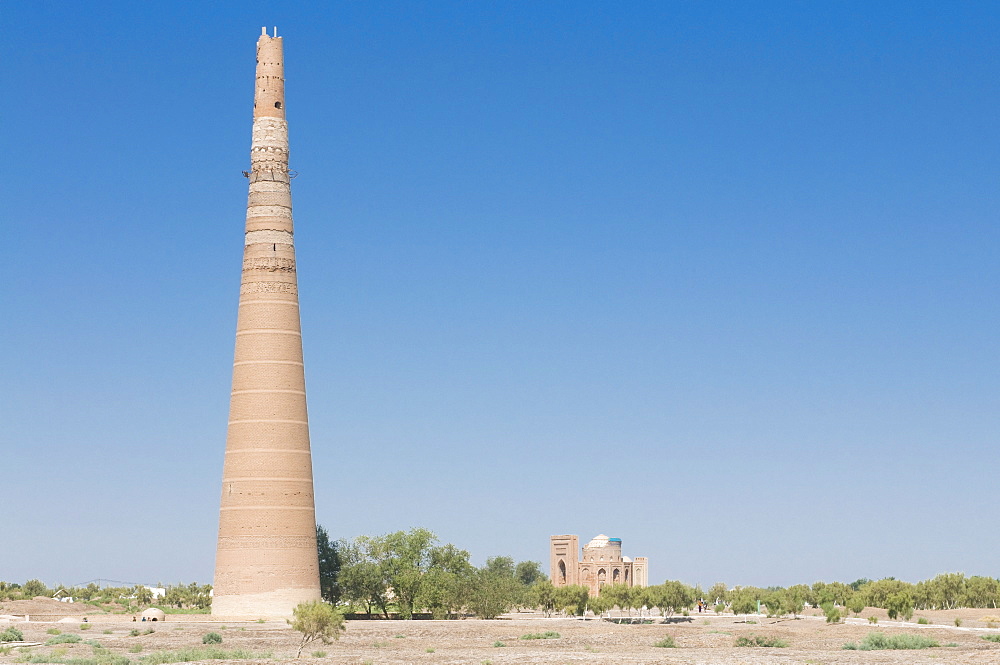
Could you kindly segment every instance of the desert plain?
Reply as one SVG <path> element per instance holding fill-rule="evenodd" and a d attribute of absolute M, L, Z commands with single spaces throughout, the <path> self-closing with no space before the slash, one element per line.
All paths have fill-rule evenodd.
<path fill-rule="evenodd" d="M 55 654 L 57 659 L 70 664 L 93 658 L 96 648 L 139 665 L 152 654 L 201 647 L 204 634 L 218 632 L 224 640 L 216 649 L 250 651 L 256 656 L 248 659 L 203 661 L 231 665 L 280 662 L 307 662 L 311 665 L 379 665 L 428 664 L 510 665 L 522 663 L 738 665 L 776 663 L 826 665 L 866 663 L 1000 665 L 1000 643 L 983 640 L 982 635 L 1000 634 L 1000 628 L 989 627 L 999 612 L 987 609 L 920 611 L 906 624 L 888 620 L 884 610 L 867 608 L 860 619 L 850 619 L 845 623 L 827 624 L 818 611 L 809 610 L 800 618 L 695 614 L 666 623 L 618 624 L 602 620 L 544 616 L 533 613 L 512 613 L 498 620 L 404 621 L 349 621 L 339 640 L 326 645 L 318 642 L 306 646 L 300 659 L 295 658 L 300 636 L 281 621 L 229 620 L 209 615 L 168 615 L 165 622 L 133 622 L 130 614 L 87 614 L 91 607 L 39 598 L 31 601 L 8 601 L 0 605 L 0 615 L 27 617 L 31 620 L 0 620 L 0 630 L 12 625 L 22 631 L 26 643 L 41 643 L 0 653 L 0 664 L 26 662 L 27 656 Z M 859 642 L 871 631 L 925 635 L 943 645 L 920 650 L 844 651 L 844 643 Z M 735 647 L 736 638 L 752 635 L 778 638 L 788 644 L 784 648 Z M 83 642 L 46 645 L 55 632 L 80 635 L 83 640 L 99 643 L 99 647 Z M 522 635 L 556 632 L 559 638 L 523 640 Z M 675 649 L 653 646 L 667 636 L 674 638 Z M 870 615 L 879 618 L 877 626 L 867 622 Z M 915 623 L 920 616 L 930 623 Z"/>

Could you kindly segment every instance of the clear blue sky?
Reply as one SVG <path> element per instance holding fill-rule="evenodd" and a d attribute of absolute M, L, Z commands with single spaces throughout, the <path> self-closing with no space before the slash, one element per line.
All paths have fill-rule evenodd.
<path fill-rule="evenodd" d="M 284 35 L 300 288 L 319 521 L 337 538 L 423 526 L 471 552 L 477 564 L 493 553 L 546 562 L 550 533 L 621 536 L 626 554 L 650 556 L 652 580 L 765 585 L 892 575 L 913 581 L 947 571 L 1000 576 L 997 480 L 1000 476 L 1000 265 L 1000 4 L 983 2 L 798 2 L 66 3 L 3 3 L 0 221 L 7 241 L 2 326 L 0 579 L 72 584 L 99 577 L 130 581 L 211 582 L 242 248 L 256 38 L 264 24 Z"/>

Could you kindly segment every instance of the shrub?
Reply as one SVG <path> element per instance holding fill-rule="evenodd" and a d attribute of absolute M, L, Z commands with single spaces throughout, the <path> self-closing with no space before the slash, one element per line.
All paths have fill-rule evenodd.
<path fill-rule="evenodd" d="M 61 634 L 53 637 L 46 641 L 46 645 L 52 645 L 66 643 L 79 643 L 82 639 L 79 635 L 73 634 Z"/>
<path fill-rule="evenodd" d="M 55 650 L 49 654 L 35 654 L 22 658 L 20 662 L 29 663 L 58 663 L 64 665 L 130 665 L 129 659 L 124 656 L 111 656 L 110 652 L 101 654 L 99 658 L 66 658 L 65 653 L 61 653 L 60 650 Z"/>
<path fill-rule="evenodd" d="M 130 647 L 129 647 L 128 651 L 131 653 L 141 653 L 143 650 L 143 645 L 141 644 L 136 644 Z"/>
<path fill-rule="evenodd" d="M 826 618 L 826 623 L 839 623 L 841 618 L 840 610 L 833 605 L 835 604 L 827 602 L 823 604 L 821 607 Z"/>
<path fill-rule="evenodd" d="M 991 634 L 987 635 L 982 635 L 982 639 L 993 642 L 1000 643 L 1000 634 Z"/>
<path fill-rule="evenodd" d="M 653 644 L 654 647 L 665 648 L 675 648 L 676 646 L 675 639 L 671 636 L 667 636 L 662 639 L 658 641 Z"/>
<path fill-rule="evenodd" d="M 918 617 L 917 622 L 918 624 L 927 625 L 930 623 L 929 620 L 924 617 Z"/>
<path fill-rule="evenodd" d="M 318 650 L 319 651 L 313 651 L 311 654 L 312 657 L 317 658 L 323 658 L 327 656 L 327 652 Z"/>
<path fill-rule="evenodd" d="M 501 647 L 505 647 L 506 645 L 501 641 L 496 641 L 495 643 L 494 641 L 493 647 L 499 648 Z"/>
<path fill-rule="evenodd" d="M 718 614 L 722 614 L 725 610 L 725 605 L 721 603 L 714 605 L 714 611 Z"/>
<path fill-rule="evenodd" d="M 905 634 L 886 635 L 880 632 L 870 632 L 860 643 L 849 643 L 844 645 L 842 649 L 863 651 L 880 650 L 922 649 L 941 646 L 937 641 L 921 635 Z"/>
<path fill-rule="evenodd" d="M 787 642 L 778 638 L 752 634 L 749 636 L 743 636 L 738 638 L 735 642 L 735 647 L 756 647 L 779 648 L 783 648 L 788 646 Z"/>
<path fill-rule="evenodd" d="M 137 629 L 131 629 L 129 635 L 136 638 L 138 636 L 142 633 Z"/>
<path fill-rule="evenodd" d="M 868 620 L 870 624 L 877 624 L 878 622 L 878 617 L 874 616 L 869 616 Z"/>
<path fill-rule="evenodd" d="M 46 630 L 46 633 L 50 635 L 57 635 L 61 634 L 62 631 L 56 628 L 50 628 Z"/>
<path fill-rule="evenodd" d="M 561 637 L 558 632 L 551 631 L 547 631 L 544 633 L 531 633 L 523 635 L 518 639 L 525 640 L 548 639 L 556 639 Z"/>
<path fill-rule="evenodd" d="M 0 642 L 18 642 L 23 641 L 23 633 L 18 628 L 10 627 L 0 633 Z"/>
<path fill-rule="evenodd" d="M 957 627 L 961 627 L 963 622 L 961 618 L 956 617 L 954 620 L 954 625 Z"/>
<path fill-rule="evenodd" d="M 425 650 L 426 653 L 434 653 L 436 650 L 433 648 L 428 647 Z"/>
<path fill-rule="evenodd" d="M 293 611 L 293 620 L 286 621 L 295 630 L 303 634 L 296 657 L 300 657 L 304 646 L 316 640 L 320 640 L 327 645 L 332 640 L 339 639 L 340 632 L 345 630 L 343 615 L 333 606 L 321 601 L 301 602 Z"/>
<path fill-rule="evenodd" d="M 165 651 L 155 652 L 142 657 L 141 661 L 142 665 L 164 665 L 172 663 L 206 660 L 231 660 L 264 659 L 271 658 L 272 653 L 258 653 L 242 650 L 227 651 L 213 647 L 192 648 L 194 647 L 175 651 Z M 128 665 L 127 659 L 124 665 Z"/>
<path fill-rule="evenodd" d="M 103 646 L 96 640 L 85 640 L 83 643 L 91 646 L 96 648 L 100 648 Z"/>
<path fill-rule="evenodd" d="M 82 630 L 88 630 L 92 627 L 90 623 L 82 623 L 84 624 L 80 624 L 79 629 Z"/>
<path fill-rule="evenodd" d="M 101 632 L 104 634 L 112 634 L 113 631 L 110 629 L 106 629 Z"/>
<path fill-rule="evenodd" d="M 204 635 L 202 639 L 202 644 L 221 644 L 223 640 L 221 634 L 214 632 L 209 632 Z"/>

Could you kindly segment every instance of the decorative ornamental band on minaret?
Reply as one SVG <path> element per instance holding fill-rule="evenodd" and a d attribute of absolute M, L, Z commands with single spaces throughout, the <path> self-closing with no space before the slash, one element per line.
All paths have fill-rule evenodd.
<path fill-rule="evenodd" d="M 290 616 L 297 603 L 320 599 L 313 485 L 300 324 L 288 155 L 288 130 L 285 118 L 282 38 L 262 33 L 258 43 L 250 170 L 245 232 L 232 387 L 224 469 L 212 614 L 224 616 Z"/>

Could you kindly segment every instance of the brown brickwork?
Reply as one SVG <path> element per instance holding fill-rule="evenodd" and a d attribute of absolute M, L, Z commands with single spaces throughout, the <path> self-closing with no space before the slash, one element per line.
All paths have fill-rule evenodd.
<path fill-rule="evenodd" d="M 599 595 L 601 587 L 611 584 L 620 584 L 637 587 L 648 587 L 648 559 L 644 557 L 629 558 L 622 555 L 621 540 L 600 534 L 580 549 L 577 535 L 559 535 L 550 537 L 550 568 L 552 581 L 555 586 L 580 585 L 588 587 L 591 596 Z"/>
<path fill-rule="evenodd" d="M 288 617 L 298 602 L 320 599 L 313 487 L 298 302 L 285 114 L 282 39 L 263 33 L 257 43 L 257 68 L 246 228 L 229 421 L 224 467 L 212 614 L 219 616 Z"/>

